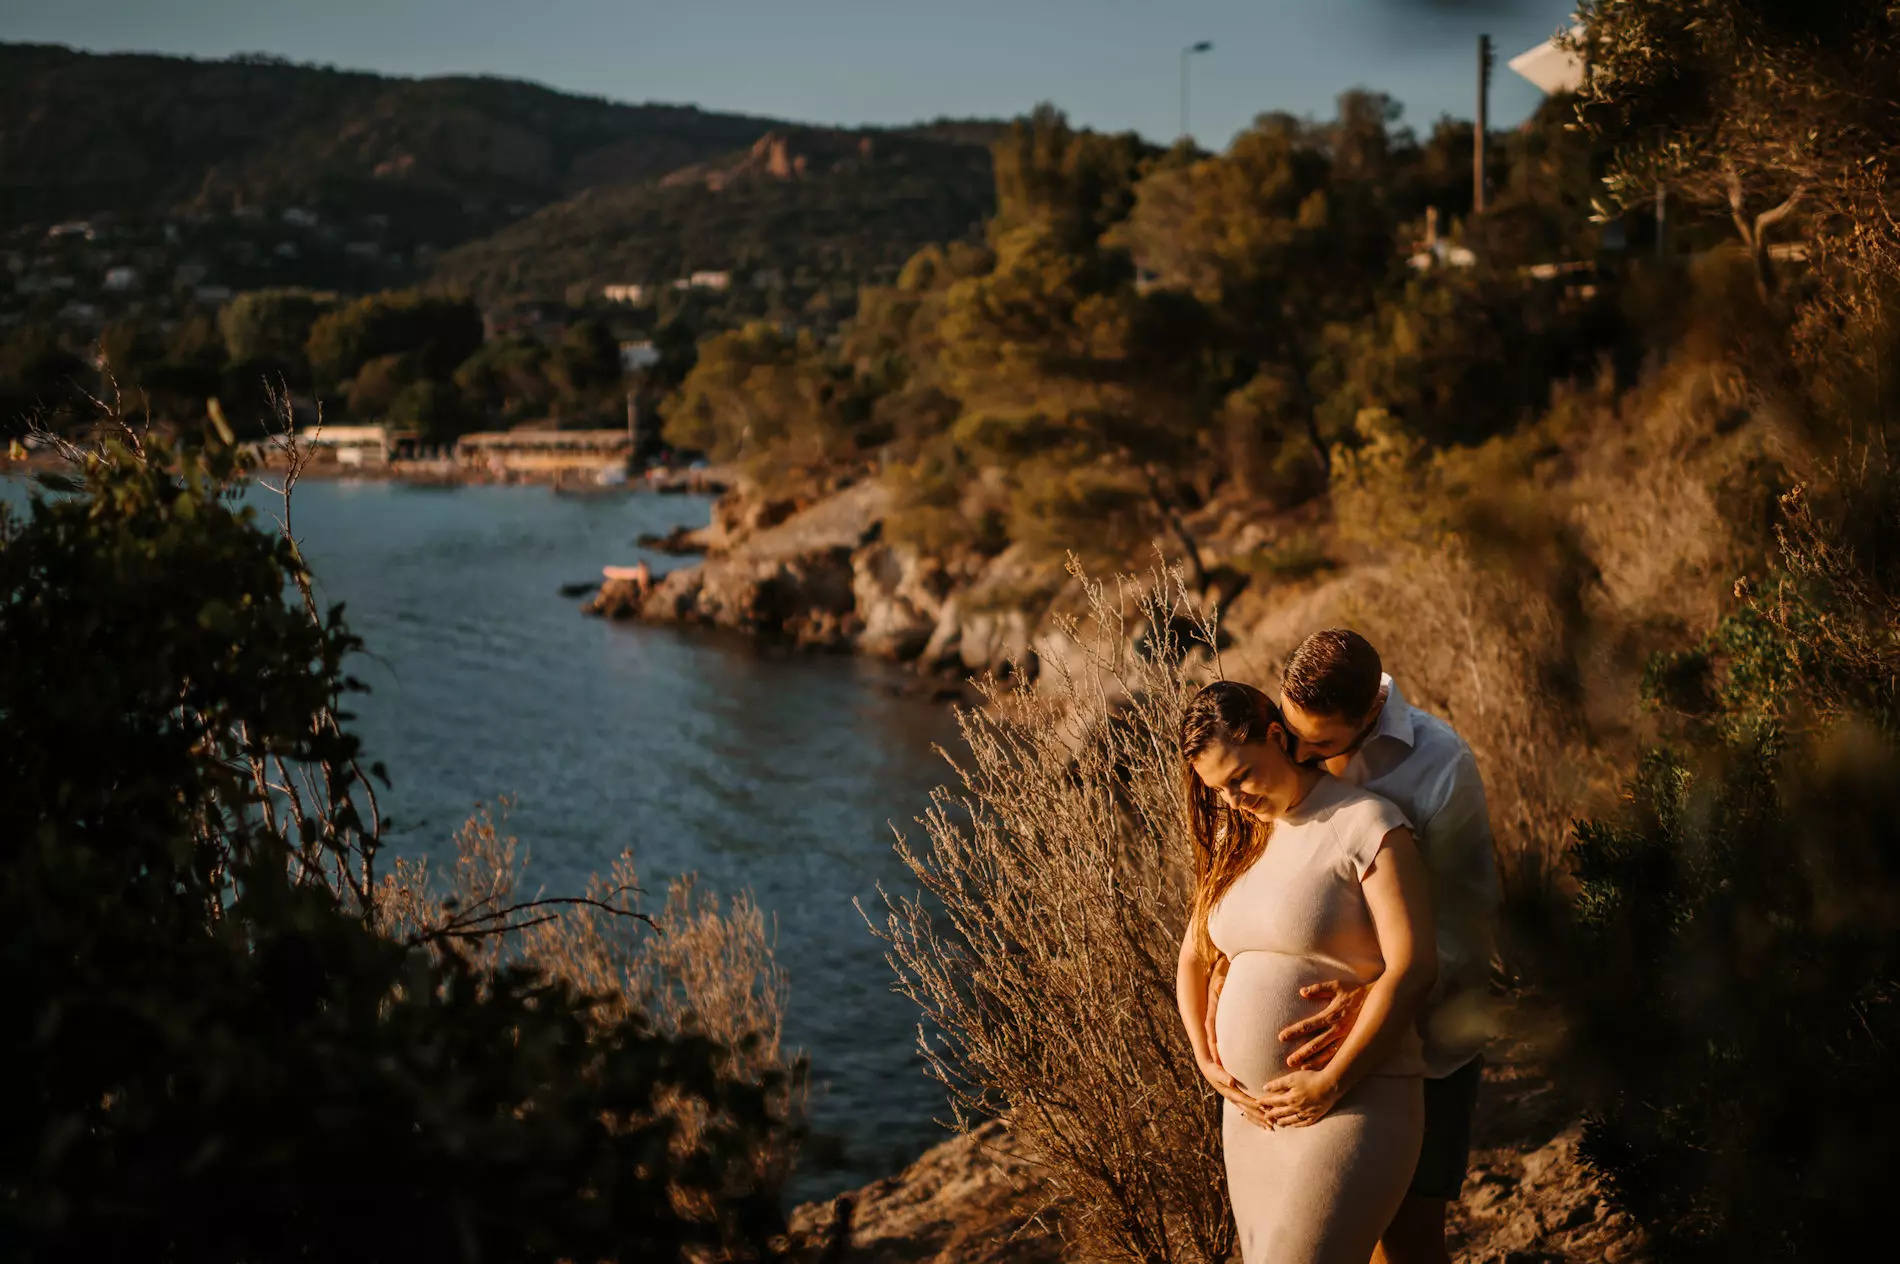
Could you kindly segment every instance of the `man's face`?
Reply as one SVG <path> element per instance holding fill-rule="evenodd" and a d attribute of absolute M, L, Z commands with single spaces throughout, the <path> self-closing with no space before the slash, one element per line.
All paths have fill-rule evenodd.
<path fill-rule="evenodd" d="M 1293 758 L 1305 766 L 1316 766 L 1334 759 L 1348 757 L 1359 749 L 1377 726 L 1380 708 L 1376 704 L 1367 715 L 1355 717 L 1336 715 L 1320 715 L 1306 711 L 1290 700 L 1282 699 L 1282 713 L 1294 741 Z"/>

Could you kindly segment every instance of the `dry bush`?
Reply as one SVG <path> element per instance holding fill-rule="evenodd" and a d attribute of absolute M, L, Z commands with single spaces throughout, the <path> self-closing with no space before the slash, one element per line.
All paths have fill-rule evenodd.
<path fill-rule="evenodd" d="M 790 1125 L 752 1159 L 748 1176 L 757 1190 L 781 1190 L 790 1175 L 808 1101 L 804 1055 L 784 1049 L 782 1040 L 787 988 L 762 911 L 747 892 L 723 902 L 687 875 L 671 880 L 658 910 L 644 910 L 632 857 L 624 852 L 604 875 L 593 875 L 583 896 L 552 898 L 523 890 L 528 860 L 516 839 L 498 828 L 497 813 L 480 806 L 455 835 L 455 858 L 440 883 L 426 860 L 398 860 L 381 882 L 377 899 L 384 934 L 437 951 L 455 951 L 488 967 L 526 963 L 598 1000 L 594 1012 L 602 1022 L 615 1022 L 637 1012 L 665 1033 L 708 1035 L 727 1049 L 728 1071 L 742 1083 L 780 1083 L 773 1113 Z M 675 1143 L 688 1153 L 698 1145 L 708 1121 L 703 1101 L 677 1099 L 682 1126 Z M 504 799 L 497 810 L 504 821 L 509 803 Z"/>
<path fill-rule="evenodd" d="M 970 753 L 956 765 L 959 788 L 937 790 L 924 821 L 927 847 L 900 838 L 898 849 L 924 892 L 918 897 L 886 896 L 881 928 L 901 988 L 925 1013 L 919 1044 L 934 1074 L 947 1086 L 960 1127 L 977 1117 L 1004 1117 L 1048 1166 L 1054 1209 L 1070 1243 L 1096 1259 L 1191 1262 L 1224 1260 L 1235 1243 L 1221 1161 L 1218 1100 L 1194 1065 L 1176 1010 L 1174 980 L 1191 885 L 1177 738 L 1181 709 L 1213 668 L 1214 626 L 1194 610 L 1177 573 L 1119 582 L 1112 591 L 1085 579 L 1071 562 L 1090 602 L 1088 619 L 1062 622 L 1069 653 L 1045 655 L 1038 679 L 1008 692 L 988 682 L 985 707 L 959 716 Z"/>
<path fill-rule="evenodd" d="M 1572 822 L 1604 807 L 1641 738 L 1640 676 L 1651 653 L 1691 643 L 1712 628 L 1736 574 L 1759 543 L 1748 504 L 1773 497 L 1772 442 L 1735 374 L 1703 360 L 1668 366 L 1620 401 L 1606 391 L 1562 395 L 1542 424 L 1475 448 L 1428 451 L 1370 417 L 1363 419 L 1369 442 L 1340 460 L 1333 497 L 1342 538 L 1375 562 L 1342 587 L 1329 612 L 1363 630 L 1375 643 L 1412 702 L 1447 718 L 1471 745 L 1484 773 L 1506 893 L 1528 915 L 1561 893 Z"/>

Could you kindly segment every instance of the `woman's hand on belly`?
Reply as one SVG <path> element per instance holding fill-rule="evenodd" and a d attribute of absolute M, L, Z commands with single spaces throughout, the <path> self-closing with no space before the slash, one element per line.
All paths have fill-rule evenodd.
<path fill-rule="evenodd" d="M 1246 1091 L 1232 1075 L 1220 1064 L 1217 1053 L 1213 1059 L 1196 1059 L 1201 1074 L 1222 1097 L 1235 1105 L 1249 1121 L 1261 1127 L 1270 1129 L 1264 1105 Z"/>
<path fill-rule="evenodd" d="M 1309 1126 L 1325 1116 L 1342 1094 L 1340 1083 L 1326 1071 L 1299 1070 L 1280 1077 L 1263 1086 L 1260 1091 L 1260 1099 L 1266 1109 L 1266 1118 L 1272 1127 L 1300 1127 Z"/>
<path fill-rule="evenodd" d="M 1217 1035 L 1215 1046 L 1221 1065 L 1250 1093 L 1258 1096 L 1265 1084 L 1287 1074 L 1286 1056 L 1296 1048 L 1280 1038 L 1283 1030 L 1312 1016 L 1314 1003 L 1301 997 L 1301 989 L 1334 976 L 1339 967 L 1307 958 L 1268 952 L 1242 952 L 1233 959 L 1221 994 L 1216 1019 Z"/>

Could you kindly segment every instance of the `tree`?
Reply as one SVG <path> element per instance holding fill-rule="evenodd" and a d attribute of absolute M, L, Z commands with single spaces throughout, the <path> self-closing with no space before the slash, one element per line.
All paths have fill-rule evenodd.
<path fill-rule="evenodd" d="M 1381 299 L 1369 319 L 1331 327 L 1324 357 L 1313 375 L 1321 397 L 1322 430 L 1329 434 L 1350 434 L 1361 411 L 1374 408 L 1392 414 L 1407 430 L 1434 445 L 1472 444 L 1509 431 L 1547 406 L 1552 384 L 1594 369 L 1597 353 L 1612 346 L 1622 330 L 1612 297 L 1568 298 L 1559 286 L 1538 284 L 1485 267 L 1470 269 L 1434 269 L 1411 279 L 1402 291 Z"/>
<path fill-rule="evenodd" d="M 1394 268 L 1391 211 L 1371 182 L 1384 167 L 1384 150 L 1367 132 L 1386 112 L 1358 110 L 1340 125 L 1349 145 L 1285 116 L 1264 116 L 1224 154 L 1156 170 L 1142 183 L 1121 239 L 1157 287 L 1182 290 L 1215 314 L 1221 341 L 1235 359 L 1235 387 L 1257 372 L 1276 373 L 1292 390 L 1287 402 L 1291 418 L 1305 430 L 1321 468 L 1328 467 L 1330 445 L 1340 435 L 1323 431 L 1312 376 L 1330 323 L 1357 315 Z M 1334 149 L 1351 160 L 1336 166 Z"/>
<path fill-rule="evenodd" d="M 540 343 L 519 335 L 509 335 L 489 341 L 456 368 L 453 379 L 461 397 L 462 408 L 473 415 L 487 416 L 503 422 L 547 414 L 557 391 L 547 374 L 549 352 Z"/>
<path fill-rule="evenodd" d="M 1202 368 L 1208 322 L 1200 305 L 1177 294 L 1139 295 L 1126 253 L 1094 245 L 1078 254 L 1063 249 L 1063 226 L 1029 221 L 997 240 L 995 268 L 989 275 L 960 284 L 949 293 L 942 329 L 946 388 L 963 408 L 952 433 L 958 447 L 1004 472 L 1014 490 L 1009 535 L 1057 553 L 1079 537 L 1093 554 L 1125 555 L 1163 533 L 1176 540 L 1196 581 L 1204 578 L 1198 547 L 1185 527 L 1183 484 L 1211 403 Z"/>
<path fill-rule="evenodd" d="M 417 431 L 424 442 L 440 445 L 450 443 L 471 428 L 455 387 L 432 379 L 409 382 L 395 394 L 388 407 L 386 417 L 391 426 Z"/>
<path fill-rule="evenodd" d="M 605 325 L 595 320 L 580 320 L 569 326 L 553 350 L 550 367 L 553 379 L 565 395 L 576 401 L 618 384 L 622 375 L 617 342 Z"/>
<path fill-rule="evenodd" d="M 0 712 L 0 979 L 14 1008 L 0 1032 L 0 1070 L 12 1087 L 0 1112 L 0 1239 L 9 1258 L 32 1261 L 149 1257 L 202 1260 L 673 1259 L 686 1250 L 758 1252 L 781 1223 L 774 1193 L 752 1178 L 748 1145 L 777 1126 L 761 1086 L 732 1076 L 723 1049 L 705 1038 L 663 1033 L 636 1011 L 618 1017 L 525 962 L 480 965 L 452 934 L 391 937 L 374 795 L 340 711 L 357 643 L 336 611 L 316 611 L 302 561 L 288 535 L 262 531 L 235 493 L 250 471 L 220 442 L 193 456 L 126 438 L 90 455 L 61 495 L 35 497 L 23 518 L 0 510 Z M 700 1144 L 680 1144 L 678 1102 L 699 1103 Z"/>
<path fill-rule="evenodd" d="M 263 372 L 278 372 L 294 385 L 306 385 L 310 379 L 305 349 L 315 323 L 338 304 L 336 295 L 295 288 L 276 288 L 243 292 L 232 299 L 219 311 L 218 324 L 230 360 Z"/>
<path fill-rule="evenodd" d="M 709 453 L 715 460 L 745 462 L 763 481 L 779 485 L 822 470 L 834 462 L 857 455 L 856 436 L 865 414 L 853 391 L 849 371 L 829 362 L 808 333 L 787 334 L 766 322 L 753 322 L 741 329 L 714 336 L 700 347 L 697 363 L 665 411 L 664 437 L 674 446 Z"/>
<path fill-rule="evenodd" d="M 383 418 L 389 411 L 398 393 L 417 380 L 419 367 L 414 356 L 393 354 L 378 357 L 364 364 L 350 382 L 346 399 L 350 414 L 359 420 L 368 421 Z"/>
<path fill-rule="evenodd" d="M 1900 232 L 1893 227 L 1894 192 L 1884 162 L 1900 119 L 1900 103 L 1888 89 L 1900 72 L 1900 31 L 1891 7 L 1876 0 L 1842 0 L 1828 4 L 1787 3 L 1783 0 L 1595 0 L 1581 9 L 1585 30 L 1573 45 L 1592 67 L 1581 92 L 1579 117 L 1595 136 L 1618 149 L 1606 179 L 1612 200 L 1629 207 L 1650 199 L 1661 180 L 1672 194 L 1728 217 L 1753 263 L 1764 294 L 1776 288 L 1768 247 L 1800 218 L 1848 256 L 1860 256 L 1892 273 L 1900 271 Z"/>
<path fill-rule="evenodd" d="M 1088 250 L 1104 231 L 1127 216 L 1142 163 L 1156 152 L 1131 132 L 1112 136 L 1074 130 L 1060 111 L 1043 103 L 1027 118 L 1018 120 L 991 146 L 998 206 L 986 229 L 992 246 L 1019 227 L 1038 224 L 1060 250 Z"/>
<path fill-rule="evenodd" d="M 305 351 L 318 384 L 333 389 L 352 379 L 367 362 L 384 356 L 408 354 L 416 355 L 422 375 L 444 380 L 484 342 L 483 324 L 479 310 L 466 298 L 443 297 L 416 291 L 395 291 L 367 296 L 320 317 L 311 328 Z"/>

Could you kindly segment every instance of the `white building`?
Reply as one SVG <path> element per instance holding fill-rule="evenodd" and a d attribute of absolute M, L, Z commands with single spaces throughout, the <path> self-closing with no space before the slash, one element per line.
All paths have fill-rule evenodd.
<path fill-rule="evenodd" d="M 619 345 L 619 355 L 623 372 L 629 374 L 636 373 L 658 364 L 662 356 L 650 339 L 638 341 L 622 341 Z"/>
<path fill-rule="evenodd" d="M 327 425 L 300 428 L 297 432 L 299 442 L 309 447 L 333 452 L 339 465 L 356 466 L 387 463 L 391 458 L 413 451 L 419 435 L 414 431 L 394 429 L 383 425 Z"/>
<path fill-rule="evenodd" d="M 647 286 L 640 284 L 611 284 L 602 287 L 602 295 L 605 301 L 632 304 L 643 304 L 647 297 Z"/>
<path fill-rule="evenodd" d="M 128 266 L 116 266 L 107 270 L 104 279 L 104 287 L 107 291 L 120 292 L 131 290 L 137 285 L 139 278 L 137 270 Z"/>
<path fill-rule="evenodd" d="M 296 227 L 307 228 L 315 228 L 319 222 L 319 217 L 314 213 L 306 209 L 293 207 L 284 211 L 282 215 L 283 222 Z"/>
<path fill-rule="evenodd" d="M 693 288 L 720 290 L 728 289 L 730 285 L 730 273 L 726 271 L 696 271 L 689 275 L 688 284 Z"/>

